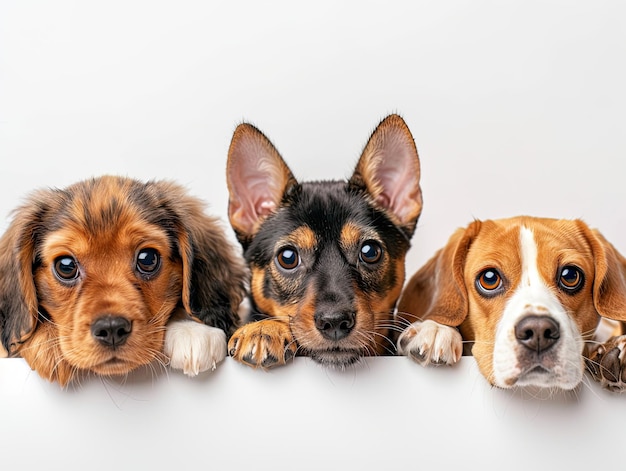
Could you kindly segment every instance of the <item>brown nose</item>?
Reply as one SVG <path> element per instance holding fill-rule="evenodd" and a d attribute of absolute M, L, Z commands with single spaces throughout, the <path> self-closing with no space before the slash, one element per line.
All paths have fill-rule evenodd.
<path fill-rule="evenodd" d="M 515 335 L 518 342 L 536 353 L 540 353 L 552 347 L 557 342 L 560 337 L 560 331 L 559 324 L 552 318 L 548 316 L 528 315 L 521 319 L 515 327 Z"/>

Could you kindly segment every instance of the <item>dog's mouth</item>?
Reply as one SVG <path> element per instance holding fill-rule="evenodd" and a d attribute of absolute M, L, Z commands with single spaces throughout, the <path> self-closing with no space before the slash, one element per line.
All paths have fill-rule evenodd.
<path fill-rule="evenodd" d="M 522 369 L 524 370 L 519 371 L 517 375 L 511 377 L 507 382 L 511 387 L 516 386 L 522 387 L 531 385 L 541 387 L 549 387 L 554 385 L 554 373 L 548 368 L 540 364 L 535 364 Z"/>
<path fill-rule="evenodd" d="M 334 348 L 313 350 L 309 351 L 308 354 L 314 361 L 326 367 L 340 369 L 344 369 L 358 363 L 364 355 L 362 351 L 358 349 L 344 349 L 337 347 L 332 347 Z"/>
<path fill-rule="evenodd" d="M 110 355 L 102 356 L 91 365 L 81 365 L 81 369 L 95 373 L 99 375 L 114 376 L 127 374 L 136 369 L 151 362 L 155 358 L 146 358 L 148 357 L 137 358 L 115 353 Z"/>
<path fill-rule="evenodd" d="M 573 376 L 560 374 L 553 369 L 540 364 L 536 364 L 526 368 L 516 377 L 510 379 L 509 383 L 510 387 L 545 389 L 553 389 L 570 390 L 575 388 L 580 381 Z"/>
<path fill-rule="evenodd" d="M 89 369 L 94 372 L 101 375 L 118 375 L 127 373 L 136 368 L 138 365 L 125 359 L 121 358 L 117 356 L 113 356 L 106 360 L 92 366 Z"/>
<path fill-rule="evenodd" d="M 522 373 L 523 376 L 530 375 L 541 375 L 550 374 L 551 372 L 549 369 L 542 365 L 535 365 Z"/>

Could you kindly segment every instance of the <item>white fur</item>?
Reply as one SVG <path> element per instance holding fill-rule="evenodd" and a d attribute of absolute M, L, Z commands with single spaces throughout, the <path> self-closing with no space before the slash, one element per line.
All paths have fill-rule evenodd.
<path fill-rule="evenodd" d="M 398 349 L 399 353 L 410 357 L 419 363 L 425 366 L 432 363 L 437 364 L 444 364 L 451 365 L 455 363 L 461 358 L 463 348 L 461 335 L 457 329 L 434 322 L 430 320 L 424 321 L 417 321 L 412 324 L 402 333 L 398 341 Z"/>
<path fill-rule="evenodd" d="M 578 332 L 577 326 L 567 314 L 557 298 L 541 275 L 538 268 L 538 251 L 532 230 L 522 226 L 520 233 L 522 272 L 521 282 L 512 296 L 507 302 L 496 332 L 493 359 L 493 378 L 496 385 L 503 387 L 510 387 L 513 380 L 516 386 L 526 386 L 559 387 L 563 389 L 572 389 L 581 381 L 584 370 L 582 358 L 583 342 Z M 524 367 L 518 361 L 518 351 L 524 348 L 515 337 L 515 326 L 520 319 L 530 314 L 548 315 L 558 322 L 560 329 L 560 340 L 552 348 L 549 354 L 554 365 L 549 374 L 543 373 L 535 373 L 525 374 Z"/>
<path fill-rule="evenodd" d="M 594 336 L 594 342 L 598 344 L 602 344 L 609 340 L 614 334 L 619 327 L 620 322 L 618 321 L 602 317 L 595 331 Z M 591 347 L 593 348 L 593 344 Z"/>
<path fill-rule="evenodd" d="M 227 351 L 226 335 L 223 330 L 200 323 L 193 320 L 183 319 L 174 319 L 167 324 L 164 346 L 164 353 L 170 358 L 170 367 L 177 369 L 182 369 L 185 374 L 191 377 L 209 369 L 214 370 L 219 362 L 225 358 Z"/>

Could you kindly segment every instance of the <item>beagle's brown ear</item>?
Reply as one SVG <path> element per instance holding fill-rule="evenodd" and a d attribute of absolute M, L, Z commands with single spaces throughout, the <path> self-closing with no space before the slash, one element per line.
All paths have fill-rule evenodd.
<path fill-rule="evenodd" d="M 240 321 L 238 311 L 246 292 L 246 281 L 247 277 L 242 258 L 234 244 L 228 240 L 221 223 L 218 219 L 207 215 L 200 200 L 187 196 L 182 196 L 172 205 L 178 213 L 177 241 L 182 259 L 183 271 L 182 302 L 186 311 L 206 324 L 224 330 L 228 338 L 236 330 Z"/>
<path fill-rule="evenodd" d="M 595 276 L 593 286 L 593 300 L 596 310 L 600 316 L 619 321 L 626 321 L 626 260 L 604 237 L 599 231 L 590 229 L 583 221 L 577 221 L 591 246 L 595 262 Z"/>
<path fill-rule="evenodd" d="M 251 124 L 243 123 L 238 126 L 234 132 L 228 152 L 227 167 L 227 184 L 229 192 L 229 203 L 228 212 L 231 225 L 240 241 L 245 247 L 256 233 L 263 220 L 277 209 L 288 189 L 297 184 L 296 179 L 272 143 L 264 134 Z"/>
<path fill-rule="evenodd" d="M 474 221 L 466 228 L 459 229 L 453 233 L 446 245 L 441 249 L 420 269 L 412 276 L 403 291 L 398 306 L 398 316 L 408 324 L 421 320 L 432 320 L 441 324 L 455 327 L 461 324 L 468 315 L 469 308 L 467 291 L 464 280 L 464 268 L 467 254 L 472 242 L 480 231 L 481 221 Z"/>
<path fill-rule="evenodd" d="M 409 238 L 413 235 L 417 222 L 422 210 L 422 194 L 420 184 L 420 163 L 416 146 L 412 135 L 404 120 L 399 115 L 393 114 L 383 119 L 373 132 L 364 148 L 350 181 L 351 186 L 364 188 L 378 206 L 382 207 L 400 227 L 402 227 Z"/>
<path fill-rule="evenodd" d="M 26 204 L 16 209 L 13 215 L 13 219 L 6 231 L 0 239 L 0 324 L 2 345 L 10 357 L 18 355 L 21 344 L 26 341 L 36 328 L 38 316 L 38 303 L 36 289 L 33 276 L 33 268 L 37 259 L 37 247 L 41 240 L 44 229 L 43 216 L 48 210 L 44 202 L 50 199 L 48 195 L 42 193 L 40 197 L 34 197 Z"/>

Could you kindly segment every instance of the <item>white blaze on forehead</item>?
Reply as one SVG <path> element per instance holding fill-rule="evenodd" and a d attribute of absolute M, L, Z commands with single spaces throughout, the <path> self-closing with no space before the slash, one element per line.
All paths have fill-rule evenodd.
<path fill-rule="evenodd" d="M 520 230 L 521 262 L 522 274 L 521 285 L 529 287 L 538 284 L 543 284 L 539 272 L 537 264 L 538 256 L 538 252 L 533 233 L 529 228 L 522 226 Z"/>
<path fill-rule="evenodd" d="M 518 361 L 518 351 L 525 349 L 516 339 L 515 327 L 522 317 L 532 314 L 547 315 L 556 320 L 560 327 L 561 338 L 550 354 L 558 366 L 554 368 L 552 377 L 546 385 L 558 386 L 568 389 L 579 383 L 583 369 L 581 354 L 583 345 L 575 324 L 564 309 L 555 293 L 550 287 L 550 280 L 543 280 L 539 270 L 539 251 L 533 232 L 530 228 L 523 226 L 520 229 L 520 260 L 521 276 L 519 286 L 511 287 L 514 291 L 506 304 L 497 328 L 493 359 L 493 372 L 496 385 L 510 388 L 510 379 L 518 377 L 524 368 Z M 524 379 L 520 378 L 518 385 L 524 386 Z M 506 273 L 508 267 L 503 267 Z"/>

